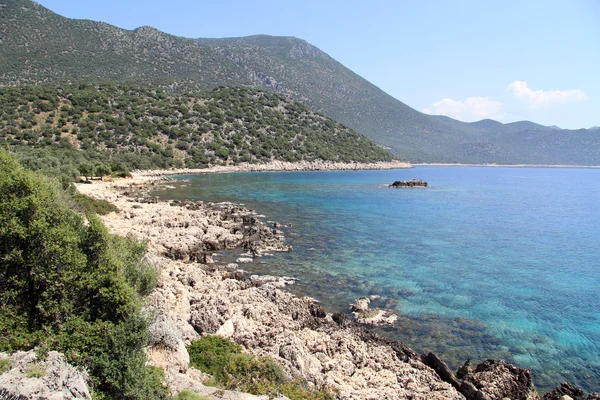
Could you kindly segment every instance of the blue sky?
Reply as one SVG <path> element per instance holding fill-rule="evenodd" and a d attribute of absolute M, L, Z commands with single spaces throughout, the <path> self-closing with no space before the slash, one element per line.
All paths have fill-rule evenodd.
<path fill-rule="evenodd" d="M 393 96 L 419 111 L 446 115 L 465 121 L 491 118 L 504 122 L 525 120 L 572 129 L 600 125 L 600 0 L 497 1 L 379 1 L 329 0 L 273 1 L 123 0 L 39 0 L 40 4 L 64 16 L 97 20 L 128 29 L 149 25 L 168 33 L 186 37 L 226 37 L 262 34 L 293 36 L 306 40 Z"/>

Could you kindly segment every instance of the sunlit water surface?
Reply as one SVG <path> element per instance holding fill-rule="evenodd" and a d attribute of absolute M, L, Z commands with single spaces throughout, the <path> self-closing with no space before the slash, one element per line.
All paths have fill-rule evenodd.
<path fill-rule="evenodd" d="M 381 329 L 381 333 L 399 339 L 420 351 L 433 351 L 442 355 L 455 367 L 466 359 L 503 358 L 533 370 L 537 386 L 543 390 L 566 379 L 589 390 L 600 390 L 600 169 L 453 167 L 419 167 L 414 169 L 385 171 L 246 173 L 178 177 L 175 187 L 153 193 L 165 199 L 194 199 L 242 203 L 271 219 L 292 227 L 285 228 L 286 241 L 294 247 L 294 251 L 258 259 L 241 267 L 256 272 L 294 276 L 300 279 L 293 291 L 318 298 L 332 311 L 346 311 L 354 298 L 364 295 L 382 296 L 373 306 L 395 308 L 401 315 L 397 326 Z M 411 178 L 425 179 L 432 187 L 425 189 L 390 189 L 385 184 Z M 236 254 L 221 253 L 221 261 L 230 261 Z"/>

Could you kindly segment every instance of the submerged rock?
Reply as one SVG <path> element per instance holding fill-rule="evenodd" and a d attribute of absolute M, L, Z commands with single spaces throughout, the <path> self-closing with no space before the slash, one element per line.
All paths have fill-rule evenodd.
<path fill-rule="evenodd" d="M 386 310 L 382 310 L 378 308 L 370 309 L 371 298 L 377 300 L 379 296 L 372 296 L 370 297 L 361 297 L 355 300 L 355 301 L 350 307 L 357 321 L 364 324 L 375 325 L 393 324 L 397 320 L 397 316 L 393 312 Z"/>
<path fill-rule="evenodd" d="M 369 310 L 370 300 L 368 297 L 363 297 L 356 299 L 354 303 L 351 306 L 352 311 L 357 312 L 365 312 Z"/>

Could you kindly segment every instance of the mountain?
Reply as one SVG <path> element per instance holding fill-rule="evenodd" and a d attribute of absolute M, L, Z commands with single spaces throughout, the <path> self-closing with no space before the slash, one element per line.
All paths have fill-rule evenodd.
<path fill-rule="evenodd" d="M 357 75 L 317 48 L 302 40 L 291 37 L 256 36 L 220 39 L 189 39 L 168 35 L 147 26 L 130 31 L 98 22 L 64 18 L 29 0 L 6 0 L 0 11 L 0 27 L 6 34 L 0 49 L 0 84 L 13 85 L 18 83 L 69 82 L 88 80 L 140 80 L 171 79 L 181 84 L 207 88 L 219 86 L 242 85 L 262 87 L 295 99 L 348 126 L 386 147 L 402 159 L 414 162 L 567 164 L 600 165 L 600 137 L 590 130 L 559 130 L 525 121 L 508 124 L 485 120 L 474 123 L 465 123 L 447 117 L 427 115 L 413 109 Z"/>
<path fill-rule="evenodd" d="M 36 83 L 53 81 L 118 80 L 146 80 L 156 78 L 186 79 L 198 82 L 204 86 L 252 84 L 252 80 L 239 74 L 244 72 L 232 62 L 223 58 L 208 46 L 199 46 L 192 41 L 163 33 L 151 27 L 141 27 L 131 31 L 118 28 L 105 23 L 86 20 L 73 20 L 58 15 L 31 0 L 6 0 L 5 4 L 0 4 L 0 26 L 3 32 L 11 32 L 2 36 L 0 64 L 0 82 L 5 84 Z"/>

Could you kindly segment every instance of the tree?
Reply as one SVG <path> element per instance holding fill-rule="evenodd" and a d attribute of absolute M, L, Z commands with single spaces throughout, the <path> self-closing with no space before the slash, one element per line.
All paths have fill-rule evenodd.
<path fill-rule="evenodd" d="M 0 149 L 0 277 L 0 351 L 36 348 L 63 351 L 70 362 L 83 366 L 90 372 L 94 386 L 102 398 L 141 399 L 166 399 L 166 391 L 160 384 L 160 373 L 146 366 L 144 347 L 148 344 L 147 326 L 148 322 L 141 314 L 140 296 L 149 292 L 156 284 L 156 272 L 143 262 L 144 246 L 132 240 L 111 235 L 97 216 L 87 215 L 88 225 L 84 224 L 84 218 L 73 210 L 68 197 L 60 188 L 58 182 L 21 167 L 15 159 Z"/>
<path fill-rule="evenodd" d="M 86 162 L 79 165 L 78 169 L 81 174 L 87 181 L 88 177 L 92 178 L 95 172 L 95 168 L 93 164 L 89 163 Z"/>
<path fill-rule="evenodd" d="M 97 163 L 95 167 L 95 174 L 96 174 L 101 177 L 103 176 L 110 175 L 112 171 L 111 170 L 110 166 L 107 165 L 103 163 Z"/>

